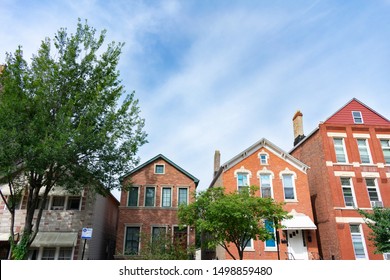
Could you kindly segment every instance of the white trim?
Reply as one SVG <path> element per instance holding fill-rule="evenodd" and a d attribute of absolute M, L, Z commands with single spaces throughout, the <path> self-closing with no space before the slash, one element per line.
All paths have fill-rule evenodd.
<path fill-rule="evenodd" d="M 376 134 L 376 136 L 378 139 L 389 140 L 390 140 L 390 134 Z"/>
<path fill-rule="evenodd" d="M 250 177 L 251 179 L 252 175 L 252 172 L 249 170 L 245 169 L 244 165 L 243 167 L 242 165 L 240 168 L 235 170 L 234 173 L 234 177 L 236 177 L 237 179 L 238 173 L 248 173 L 248 182 Z M 247 183 L 249 184 L 249 182 Z"/>
<path fill-rule="evenodd" d="M 262 165 L 269 165 L 269 160 L 270 158 L 268 153 L 263 150 L 259 152 L 258 155 L 259 161 L 261 166 Z M 261 156 L 262 155 L 266 155 L 266 163 L 262 163 Z"/>
<path fill-rule="evenodd" d="M 364 120 L 362 114 L 362 112 L 360 111 L 351 111 L 353 120 L 354 122 L 354 124 L 364 124 Z M 356 122 L 356 117 L 355 119 L 354 113 L 359 113 L 360 116 L 357 118 L 361 119 L 361 122 Z"/>
<path fill-rule="evenodd" d="M 345 138 L 347 137 L 347 133 L 331 132 L 327 132 L 327 136 L 329 137 L 336 138 L 334 137 L 339 138 Z"/>
<path fill-rule="evenodd" d="M 353 138 L 359 138 L 368 139 L 370 138 L 370 134 L 357 133 L 353 133 Z"/>
<path fill-rule="evenodd" d="M 383 163 L 377 163 L 377 167 L 380 168 L 385 168 L 385 164 Z"/>
<path fill-rule="evenodd" d="M 369 259 L 369 254 L 368 256 L 367 248 L 365 240 L 365 236 L 362 225 L 361 223 L 357 224 L 355 223 L 351 223 L 350 226 L 353 225 L 357 225 L 359 228 L 359 232 L 361 239 L 363 247 L 364 253 L 364 258 L 358 258 L 361 259 Z M 353 235 L 357 235 L 357 233 L 354 233 L 350 232 L 351 234 L 351 241 L 353 241 Z M 355 248 L 353 244 L 354 251 L 354 255 L 355 253 Z M 357 259 L 356 256 L 357 255 L 355 255 L 355 259 Z"/>
<path fill-rule="evenodd" d="M 261 189 L 262 186 L 261 181 L 261 175 L 270 175 L 270 186 L 271 198 L 274 198 L 273 185 L 274 173 L 272 171 L 268 170 L 264 167 L 263 170 L 257 172 L 257 178 L 259 179 L 260 193 L 260 197 L 262 197 L 261 192 L 262 194 Z"/>
<path fill-rule="evenodd" d="M 283 191 L 283 195 L 284 201 L 289 202 L 296 202 L 298 201 L 296 187 L 295 181 L 297 178 L 297 176 L 295 172 L 290 170 L 286 167 L 286 169 L 280 172 L 279 173 L 279 177 L 282 181 Z M 292 185 L 294 194 L 294 198 L 292 199 L 286 199 L 285 196 L 285 188 L 284 184 L 283 175 L 292 175 Z"/>
<path fill-rule="evenodd" d="M 166 170 L 166 167 L 164 163 L 155 163 L 154 166 L 154 174 L 160 175 L 164 175 Z M 163 173 L 157 173 L 156 171 L 156 167 L 158 166 L 163 166 Z"/>
<path fill-rule="evenodd" d="M 331 161 L 326 161 L 326 166 L 332 167 L 333 166 L 333 162 Z"/>
<path fill-rule="evenodd" d="M 366 148 L 368 156 L 369 161 L 368 163 L 364 163 L 362 162 L 363 165 L 367 164 L 371 164 L 373 163 L 370 147 L 369 143 L 367 138 L 358 138 L 357 140 L 356 138 L 356 143 L 358 148 L 360 160 L 361 160 L 361 156 L 359 148 L 359 144 L 358 141 L 360 140 L 364 140 L 365 144 L 364 148 L 365 147 Z"/>
<path fill-rule="evenodd" d="M 386 173 L 386 177 L 389 178 L 390 178 L 390 173 Z"/>
<path fill-rule="evenodd" d="M 274 173 L 273 171 L 269 170 L 265 167 L 261 170 L 257 171 L 257 178 L 261 179 L 260 178 L 260 175 L 263 174 L 271 174 L 271 176 L 272 178 L 270 179 L 274 179 L 275 178 Z"/>
<path fill-rule="evenodd" d="M 343 223 L 348 224 L 352 223 L 353 224 L 357 224 L 357 223 L 361 224 L 365 223 L 365 220 L 363 218 L 359 217 L 335 217 L 336 223 Z"/>
<path fill-rule="evenodd" d="M 360 163 L 358 162 L 352 162 L 353 167 L 360 167 Z"/>
<path fill-rule="evenodd" d="M 355 172 L 351 171 L 334 171 L 334 175 L 337 177 L 355 177 Z"/>
<path fill-rule="evenodd" d="M 362 172 L 361 175 L 362 173 L 362 177 L 369 178 L 380 178 L 380 176 L 379 172 Z"/>

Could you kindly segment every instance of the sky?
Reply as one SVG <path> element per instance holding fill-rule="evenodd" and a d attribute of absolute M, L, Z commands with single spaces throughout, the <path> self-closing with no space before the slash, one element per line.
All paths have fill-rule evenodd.
<path fill-rule="evenodd" d="M 298 109 L 303 113 L 304 133 L 308 134 L 350 100 L 356 98 L 389 119 L 390 108 L 390 0 L 351 0 L 347 1 L 319 0 L 269 1 L 265 0 L 247 1 L 166 0 L 162 1 L 98 0 L 44 0 L 40 1 L 16 0 L 0 0 L 0 63 L 4 63 L 6 52 L 14 52 L 20 44 L 27 60 L 36 53 L 42 40 L 47 37 L 52 38 L 60 28 L 67 28 L 70 34 L 75 31 L 78 19 L 85 20 L 99 32 L 105 28 L 107 32 L 106 42 L 125 42 L 118 69 L 127 93 L 135 91 L 148 136 L 148 143 L 141 147 L 138 154 L 142 164 L 157 155 L 162 154 L 199 179 L 199 190 L 207 189 L 212 179 L 214 151 L 219 150 L 224 163 L 262 138 L 266 138 L 287 152 L 293 148 L 292 117 Z"/>

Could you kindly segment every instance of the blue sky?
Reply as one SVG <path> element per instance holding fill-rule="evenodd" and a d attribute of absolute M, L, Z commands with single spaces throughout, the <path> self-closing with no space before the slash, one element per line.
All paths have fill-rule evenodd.
<path fill-rule="evenodd" d="M 140 148 L 141 163 L 161 153 L 201 180 L 198 189 L 205 189 L 211 181 L 214 150 L 220 149 L 223 163 L 264 137 L 288 152 L 292 147 L 293 139 L 292 118 L 297 109 L 303 111 L 305 134 L 310 133 L 316 126 L 354 97 L 363 102 L 386 117 L 390 119 L 390 0 L 317 1 L 311 0 L 277 1 L 194 1 L 186 0 L 148 1 L 104 0 L 34 1 L 0 0 L 0 63 L 4 62 L 5 52 L 12 52 L 21 44 L 26 58 L 30 58 L 45 37 L 52 37 L 59 28 L 66 27 L 71 33 L 75 28 L 79 17 L 98 30 L 107 29 L 107 41 L 125 42 L 119 68 L 127 92 L 135 91 L 145 120 L 149 143 Z"/>

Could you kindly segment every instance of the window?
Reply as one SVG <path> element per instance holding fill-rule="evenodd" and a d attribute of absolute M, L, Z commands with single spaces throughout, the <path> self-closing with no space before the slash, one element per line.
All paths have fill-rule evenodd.
<path fill-rule="evenodd" d="M 188 203 L 188 188 L 179 188 L 178 191 L 178 205 L 184 204 L 185 205 L 189 204 Z"/>
<path fill-rule="evenodd" d="M 284 192 L 284 199 L 287 200 L 294 200 L 296 199 L 295 194 L 295 188 L 293 178 L 293 174 L 283 174 L 282 176 Z"/>
<path fill-rule="evenodd" d="M 63 196 L 55 196 L 53 197 L 52 198 L 52 203 L 51 210 L 62 210 L 64 209 L 65 201 L 65 197 Z"/>
<path fill-rule="evenodd" d="M 128 193 L 128 206 L 138 206 L 138 195 L 139 189 L 140 188 L 132 186 L 134 187 L 130 187 L 130 189 Z"/>
<path fill-rule="evenodd" d="M 128 227 L 126 228 L 125 247 L 125 254 L 128 255 L 137 255 L 139 251 L 140 233 L 140 227 Z"/>
<path fill-rule="evenodd" d="M 351 179 L 349 178 L 340 178 L 341 182 L 343 195 L 346 208 L 347 207 L 355 207 L 355 200 L 351 183 Z"/>
<path fill-rule="evenodd" d="M 249 185 L 248 180 L 248 173 L 244 173 L 240 172 L 238 173 L 237 174 L 237 183 L 238 191 L 240 192 L 244 189 L 248 188 Z"/>
<path fill-rule="evenodd" d="M 347 161 L 346 152 L 345 154 L 344 139 L 342 138 L 334 138 L 334 144 L 336 156 L 336 162 L 341 163 L 346 163 Z"/>
<path fill-rule="evenodd" d="M 260 174 L 260 187 L 261 197 L 266 198 L 274 197 L 273 196 L 272 192 L 271 179 L 271 174 Z"/>
<path fill-rule="evenodd" d="M 265 247 L 269 249 L 270 248 L 276 248 L 276 242 L 275 238 L 276 234 L 275 233 L 275 229 L 273 225 L 273 222 L 268 220 L 265 220 L 265 227 L 267 231 L 273 235 L 273 238 L 265 241 Z"/>
<path fill-rule="evenodd" d="M 52 247 L 46 247 L 48 248 L 43 248 L 42 258 L 40 259 L 45 260 L 54 260 L 55 258 L 56 248 Z"/>
<path fill-rule="evenodd" d="M 353 119 L 355 124 L 362 124 L 363 122 L 363 120 L 362 115 L 360 111 L 352 111 L 352 113 Z"/>
<path fill-rule="evenodd" d="M 360 155 L 361 163 L 371 163 L 371 159 L 368 146 L 367 139 L 357 139 L 359 153 Z"/>
<path fill-rule="evenodd" d="M 58 260 L 71 260 L 72 258 L 72 256 L 73 248 L 60 248 L 59 253 Z"/>
<path fill-rule="evenodd" d="M 81 198 L 76 196 L 70 196 L 69 198 L 68 196 L 67 209 L 68 210 L 79 210 L 80 208 L 80 206 Z"/>
<path fill-rule="evenodd" d="M 146 187 L 145 194 L 145 206 L 155 206 L 155 187 Z"/>
<path fill-rule="evenodd" d="M 368 193 L 372 208 L 373 207 L 382 207 L 383 205 L 380 198 L 379 193 L 376 182 L 376 179 L 372 178 L 367 178 L 365 179 Z"/>
<path fill-rule="evenodd" d="M 170 187 L 165 187 L 163 188 L 162 189 L 162 207 L 171 207 L 171 205 L 172 191 Z"/>
<path fill-rule="evenodd" d="M 43 197 L 41 196 L 39 196 L 37 206 L 36 204 L 36 209 L 39 209 L 41 205 L 43 202 Z M 50 198 L 46 199 L 45 205 L 43 206 L 43 210 L 47 210 L 48 209 L 49 199 Z"/>
<path fill-rule="evenodd" d="M 382 149 L 383 151 L 385 162 L 386 164 L 390 164 L 390 140 L 388 139 L 384 139 L 386 140 L 380 140 Z"/>
<path fill-rule="evenodd" d="M 152 227 L 152 245 L 151 247 L 152 253 L 159 254 L 157 253 L 162 253 L 165 251 L 166 247 L 168 241 L 170 241 L 169 237 L 166 232 L 166 227 Z"/>
<path fill-rule="evenodd" d="M 353 246 L 356 260 L 357 259 L 366 259 L 366 256 L 365 247 L 360 225 L 350 225 L 350 229 L 351 233 Z"/>
<path fill-rule="evenodd" d="M 156 164 L 155 167 L 155 174 L 164 174 L 165 172 L 165 165 L 161 164 Z"/>
<path fill-rule="evenodd" d="M 246 250 L 253 250 L 254 248 L 254 242 L 252 238 L 244 240 L 244 243 L 242 244 L 245 244 L 244 252 Z"/>
<path fill-rule="evenodd" d="M 268 153 L 267 153 L 263 151 L 262 150 L 259 154 L 258 152 L 258 156 L 260 160 L 260 164 L 263 165 L 268 165 L 268 160 L 269 156 Z"/>

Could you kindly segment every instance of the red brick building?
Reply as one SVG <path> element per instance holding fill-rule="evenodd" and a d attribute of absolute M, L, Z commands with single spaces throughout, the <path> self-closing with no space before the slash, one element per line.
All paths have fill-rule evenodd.
<path fill-rule="evenodd" d="M 294 117 L 294 135 L 298 142 L 291 152 L 293 156 L 310 166 L 308 174 L 311 198 L 315 220 L 318 230 L 320 253 L 324 259 L 348 260 L 353 259 L 384 259 L 383 254 L 374 254 L 375 249 L 369 240 L 370 230 L 355 209 L 371 210 L 373 206 L 384 207 L 390 207 L 390 121 L 357 99 L 353 99 L 325 121 L 320 123 L 318 127 L 304 138 L 302 127 L 302 114 L 298 113 Z"/>
<path fill-rule="evenodd" d="M 193 198 L 192 193 L 196 191 L 199 180 L 189 173 L 164 156 L 160 154 L 141 165 L 140 165 L 125 176 L 122 180 L 122 185 L 129 185 L 129 191 L 122 191 L 120 200 L 116 247 L 116 258 L 122 258 L 128 256 L 137 256 L 146 245 L 147 242 L 151 242 L 155 238 L 162 234 L 171 236 L 173 241 L 180 240 L 187 246 L 195 245 L 195 233 L 194 229 L 189 227 L 184 229 L 178 227 L 179 222 L 177 214 L 178 206 L 182 203 L 189 204 Z"/>
<path fill-rule="evenodd" d="M 211 186 L 224 186 L 227 192 L 237 191 L 242 187 L 255 185 L 260 187 L 256 195 L 263 197 L 272 197 L 276 201 L 285 203 L 284 207 L 294 218 L 281 222 L 286 227 L 279 231 L 280 241 L 278 244 L 275 240 L 260 241 L 252 239 L 244 251 L 244 259 L 278 259 L 278 254 L 280 259 L 316 259 L 318 255 L 318 249 L 316 237 L 316 227 L 313 221 L 313 216 L 307 177 L 307 166 L 264 138 L 259 141 L 236 156 L 220 166 L 220 153 L 216 150 L 214 168 L 215 176 Z M 221 260 L 231 258 L 223 248 L 217 248 L 216 257 Z M 274 231 L 274 236 L 276 236 L 275 230 L 271 223 L 264 222 L 270 231 Z"/>

